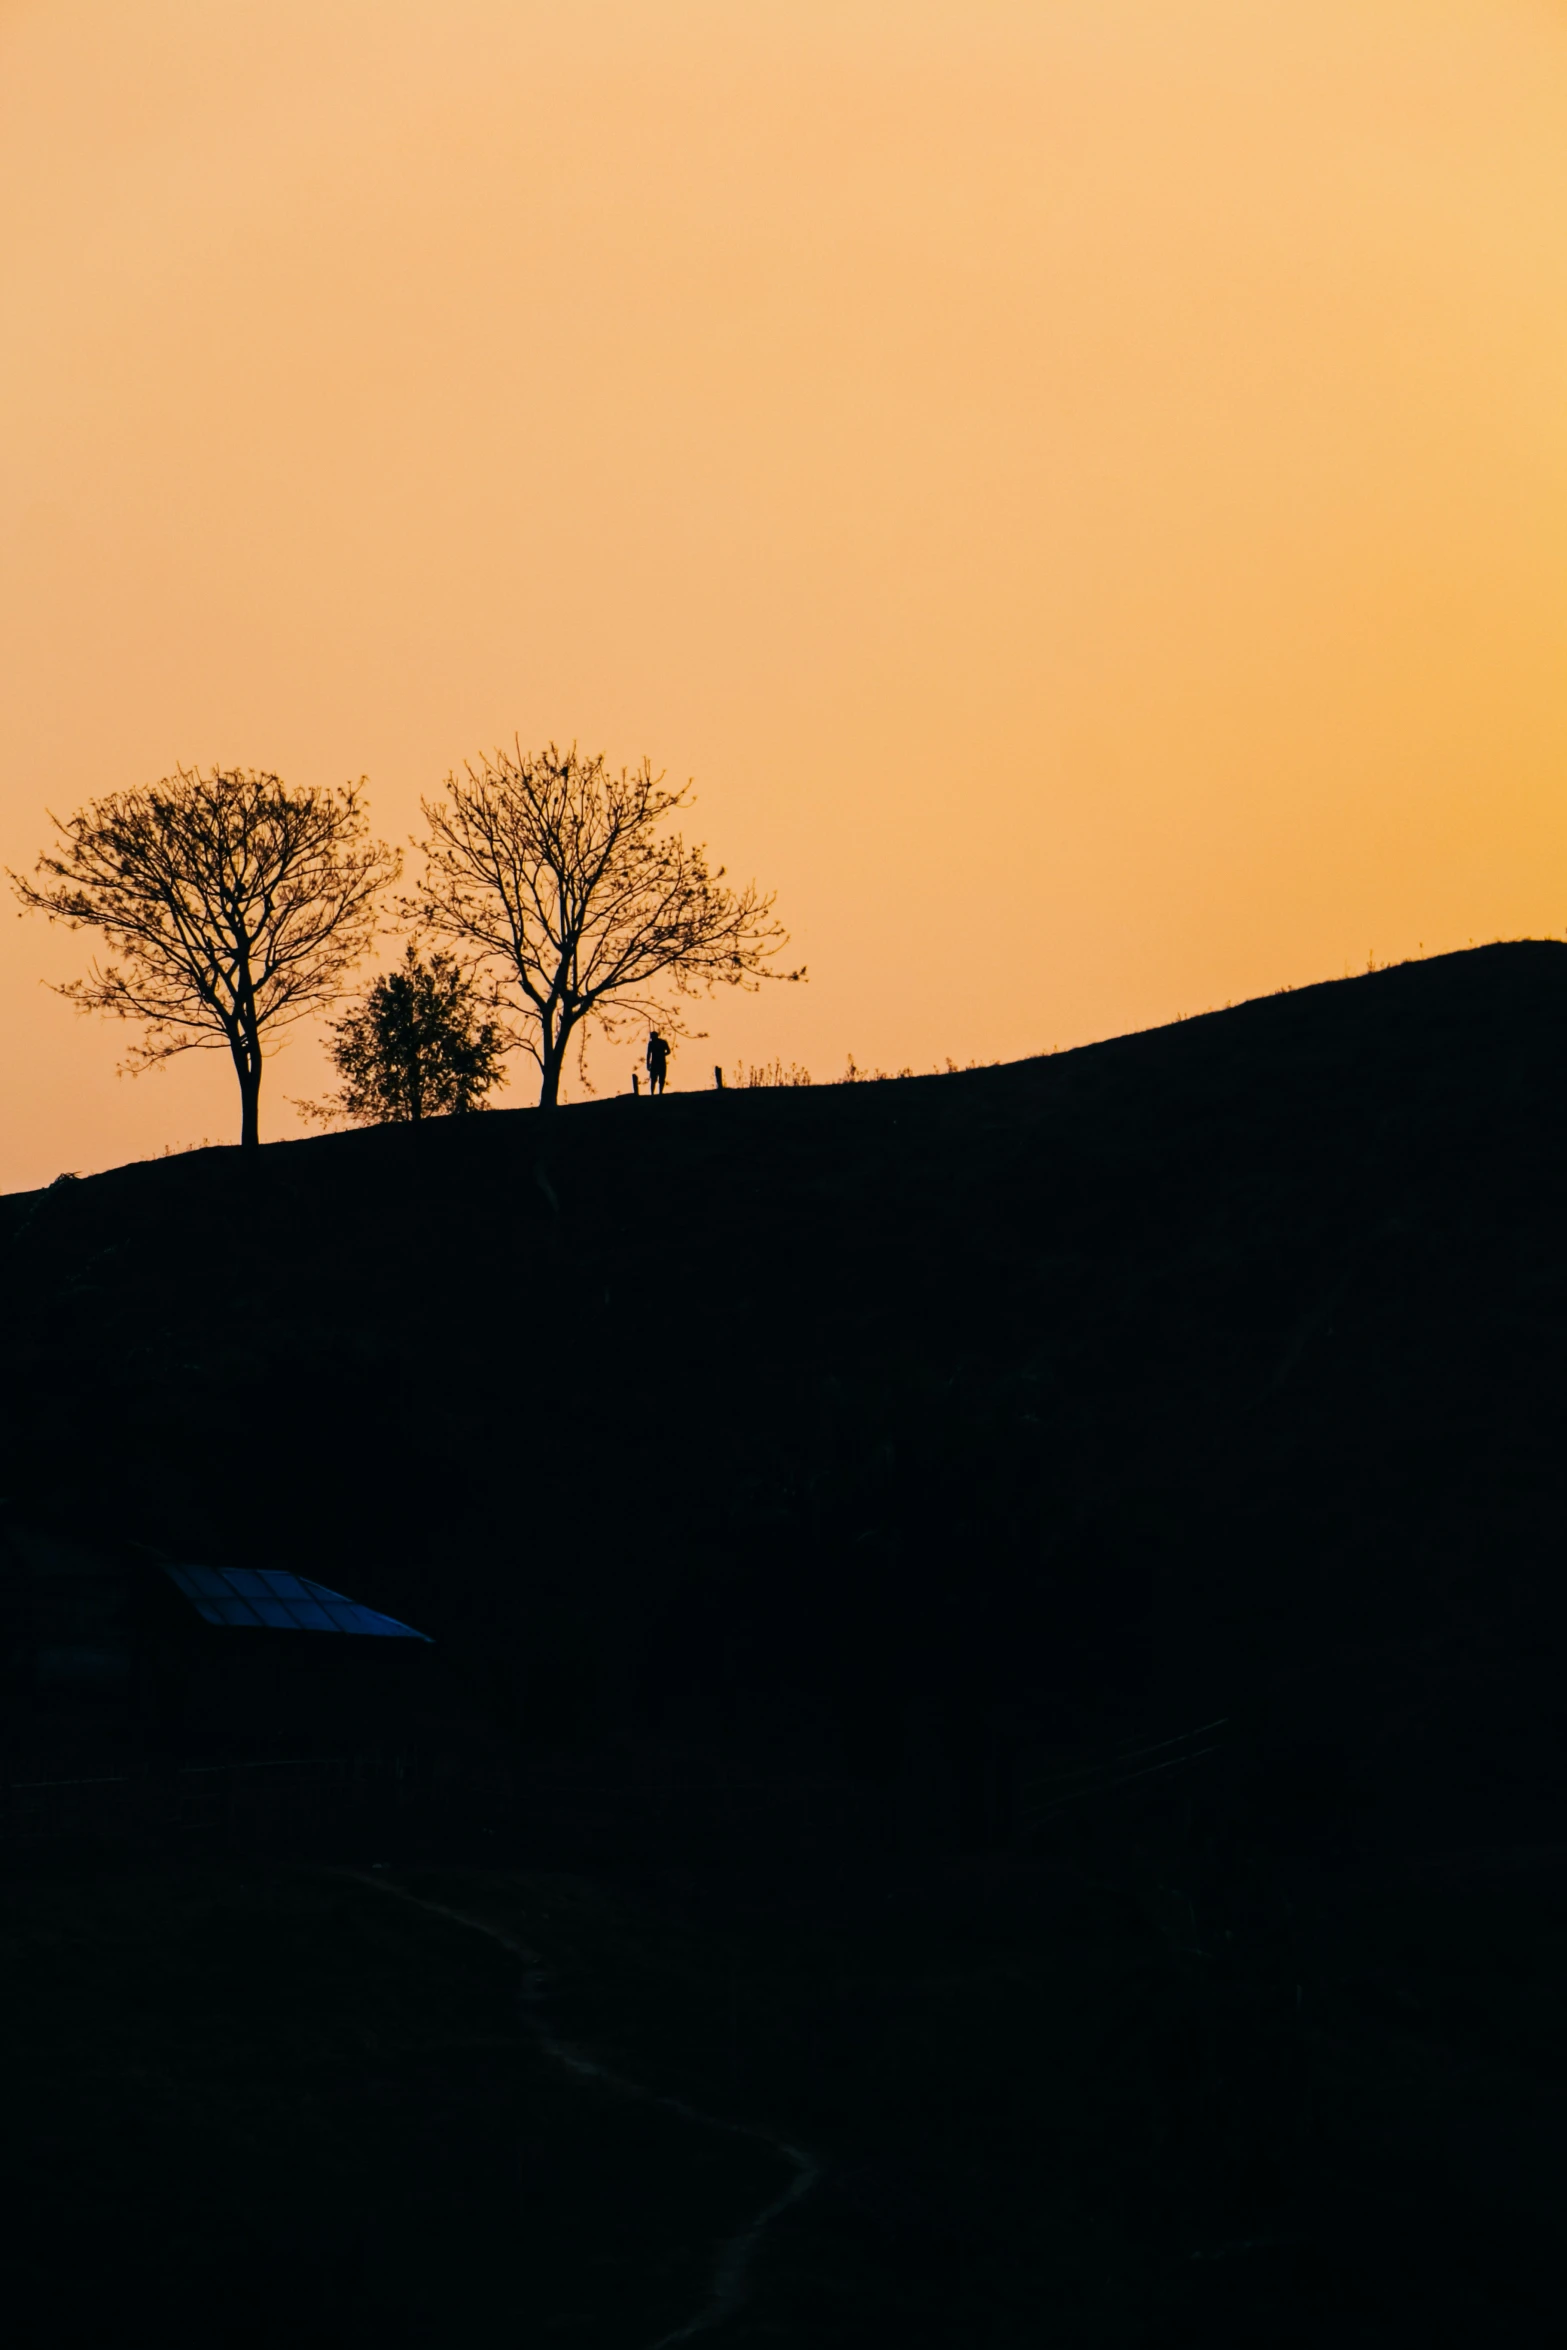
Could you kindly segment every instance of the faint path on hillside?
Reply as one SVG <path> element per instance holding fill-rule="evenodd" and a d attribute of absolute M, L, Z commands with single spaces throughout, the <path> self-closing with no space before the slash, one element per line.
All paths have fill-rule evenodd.
<path fill-rule="evenodd" d="M 674 2114 L 691 2124 L 765 2145 L 792 2166 L 795 2175 L 787 2187 L 718 2248 L 707 2301 L 691 2319 L 656 2338 L 646 2350 L 665 2350 L 724 2323 L 743 2303 L 750 2262 L 766 2228 L 814 2187 L 821 2175 L 820 2165 L 807 2153 L 763 2127 L 738 2123 L 700 2111 L 681 2099 L 635 2082 L 560 2040 L 540 2019 L 528 2014 L 527 2025 L 542 2052 L 568 2070 Z M 489 1920 L 417 1895 L 380 1874 L 348 1869 L 334 1872 L 496 1941 L 525 1969 L 519 1995 L 524 2003 L 540 1997 L 543 1978 L 539 1955 Z"/>

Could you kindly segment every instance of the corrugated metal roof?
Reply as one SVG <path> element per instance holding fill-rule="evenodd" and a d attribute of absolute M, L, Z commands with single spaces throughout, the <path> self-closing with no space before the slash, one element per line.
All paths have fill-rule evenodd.
<path fill-rule="evenodd" d="M 428 1638 L 401 1622 L 371 1610 L 323 1586 L 285 1571 L 181 1565 L 166 1567 L 164 1571 L 208 1623 L 225 1627 L 293 1629 L 424 1640 Z"/>

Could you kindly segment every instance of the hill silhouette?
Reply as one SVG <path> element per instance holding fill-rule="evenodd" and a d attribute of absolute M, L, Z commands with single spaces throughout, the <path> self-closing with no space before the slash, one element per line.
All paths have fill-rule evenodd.
<path fill-rule="evenodd" d="M 650 2339 L 707 2299 L 706 2253 L 791 2184 L 765 2144 L 807 2147 L 817 2180 L 760 2241 L 736 2340 L 1034 2345 L 1042 2322 L 1073 2344 L 1556 2341 L 1562 2328 L 1557 2219 L 1567 2167 L 1560 1440 L 1567 949 L 1528 943 L 1390 969 L 1048 1059 L 941 1077 L 504 1113 L 165 1160 L 0 1201 L 2 1490 L 32 1523 L 226 1565 L 283 1564 L 433 1633 L 445 1674 L 433 1744 L 476 1729 L 509 1762 L 511 1798 L 486 1814 L 471 1772 L 376 1836 L 379 1877 L 194 1851 L 4 1860 L 21 2131 L 8 2174 L 42 2307 L 166 2305 L 172 2244 L 190 2307 L 229 2307 L 235 2260 L 268 2242 L 256 2324 L 373 2308 L 388 2341 L 503 2312 L 604 2340 Z M 532 2019 L 669 2104 L 593 2095 L 541 2058 Z M 515 1983 L 473 1925 L 539 1962 Z M 84 2201 L 106 2260 L 80 2264 Z"/>
<path fill-rule="evenodd" d="M 495 1732 L 536 1748 L 676 1737 L 720 1750 L 767 1741 L 869 1784 L 894 1785 L 925 1741 L 960 1843 L 1005 1842 L 1017 1830 L 1009 1760 L 1030 1746 L 1228 1718 L 1255 1743 L 1277 1832 L 1316 1846 L 1388 1836 L 1450 1844 L 1544 1834 L 1562 1790 L 1560 1539 L 1567 1480 L 1557 1401 L 1567 1295 L 1562 1196 L 1567 949 L 1507 944 L 1301 990 L 1079 1051 L 987 1070 L 851 1086 L 628 1099 L 391 1128 L 149 1162 L 0 1202 L 4 1487 L 27 1514 L 232 1563 L 287 1563 L 432 1631 Z"/>

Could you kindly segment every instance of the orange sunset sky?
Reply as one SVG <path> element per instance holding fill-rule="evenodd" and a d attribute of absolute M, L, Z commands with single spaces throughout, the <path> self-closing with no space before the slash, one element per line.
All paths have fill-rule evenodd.
<path fill-rule="evenodd" d="M 0 0 L 0 863 L 30 869 L 56 811 L 191 762 L 270 766 L 296 784 L 366 776 L 379 829 L 401 842 L 449 767 L 520 731 L 695 778 L 697 838 L 776 891 L 811 985 L 719 1000 L 673 1082 L 780 1054 L 814 1070 L 1019 1057 L 1408 955 L 1567 926 L 1567 0 L 297 0 Z M 80 1018 L 39 984 L 82 968 L 90 946 L 4 903 L 0 926 L 0 1187 L 238 1134 L 236 1086 L 219 1054 L 117 1080 L 127 1030 Z M 286 1097 L 323 1090 L 320 1030 L 302 1029 L 269 1067 L 263 1137 L 301 1132 Z M 622 1087 L 630 1046 L 594 1068 Z M 503 1102 L 533 1098 L 522 1063 Z"/>

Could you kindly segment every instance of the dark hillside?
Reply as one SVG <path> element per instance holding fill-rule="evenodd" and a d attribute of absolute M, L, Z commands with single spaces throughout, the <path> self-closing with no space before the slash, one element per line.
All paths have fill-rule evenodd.
<path fill-rule="evenodd" d="M 14 2293 L 84 2340 L 145 2310 L 163 2340 L 232 2312 L 235 2265 L 256 2267 L 255 2335 L 367 2313 L 388 2342 L 506 2325 L 615 2347 L 660 2338 L 701 2300 L 728 2232 L 773 2208 L 725 2342 L 1091 2350 L 1557 2342 L 1567 2135 L 1562 1379 L 1567 1267 L 1562 1215 L 1567 949 L 1522 944 L 1406 967 L 1003 1070 L 843 1088 L 625 1100 L 172 1159 L 0 1202 L 0 1485 L 34 1533 L 138 1540 L 218 1565 L 283 1564 L 434 1633 L 443 1673 L 410 1798 L 264 1841 L 230 1788 L 226 1826 L 78 1848 L 0 1838 L 0 1980 L 21 2119 L 0 2188 L 27 2220 Z M 503 1766 L 423 1779 L 462 1745 L 454 1724 L 480 1725 Z M 551 2033 L 665 2105 L 547 2061 Z M 816 2183 L 785 2209 L 779 2143 L 810 2150 Z M 152 1766 L 135 1784 L 143 1802 L 206 1783 Z M 352 1883 L 299 1859 L 391 1865 Z"/>
<path fill-rule="evenodd" d="M 927 1751 L 961 1841 L 1008 1841 L 1016 1829 L 1005 1758 L 1046 1742 L 1230 1716 L 1260 1738 L 1278 1833 L 1320 1839 L 1529 1840 L 1560 1814 L 1563 1610 L 1567 949 L 1519 943 L 1317 987 L 1073 1053 L 991 1070 L 850 1087 L 627 1100 L 394 1129 L 152 1162 L 0 1202 L 2 1487 L 30 1517 L 237 1563 L 287 1563 L 432 1631 L 497 1730 L 540 1748 L 679 1738 L 731 1751 L 766 1741 L 875 1788 L 903 1785 Z"/>

